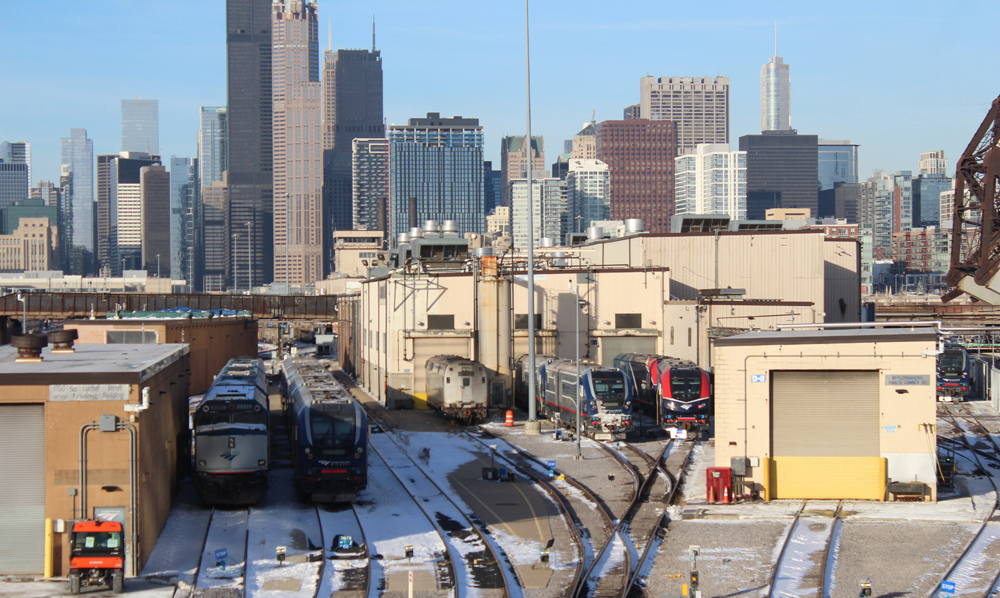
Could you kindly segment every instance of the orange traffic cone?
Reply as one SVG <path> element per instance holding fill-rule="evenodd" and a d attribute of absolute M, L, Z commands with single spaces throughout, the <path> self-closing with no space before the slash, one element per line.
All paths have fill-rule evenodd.
<path fill-rule="evenodd" d="M 723 497 L 723 503 L 725 504 L 729 504 L 730 502 L 729 492 L 728 487 L 724 488 Z"/>
<path fill-rule="evenodd" d="M 714 503 L 716 502 L 715 497 L 714 487 L 710 486 L 709 485 L 708 491 L 707 502 L 710 503 Z"/>
<path fill-rule="evenodd" d="M 505 427 L 512 427 L 514 426 L 513 419 L 513 411 L 511 410 L 507 410 L 506 415 Z"/>

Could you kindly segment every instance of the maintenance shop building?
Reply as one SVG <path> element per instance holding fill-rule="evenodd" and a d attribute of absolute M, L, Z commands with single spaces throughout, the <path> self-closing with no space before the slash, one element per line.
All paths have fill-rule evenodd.
<path fill-rule="evenodd" d="M 936 501 L 936 357 L 940 343 L 934 327 L 910 329 L 855 329 L 759 331 L 716 340 L 714 349 L 716 416 L 716 467 L 732 467 L 736 480 L 748 483 L 765 499 L 859 499 L 884 500 L 901 491 L 919 491 L 921 497 Z"/>

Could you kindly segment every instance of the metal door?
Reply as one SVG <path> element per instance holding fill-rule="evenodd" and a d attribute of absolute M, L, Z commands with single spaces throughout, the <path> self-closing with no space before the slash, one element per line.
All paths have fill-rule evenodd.
<path fill-rule="evenodd" d="M 0 528 L 0 573 L 15 574 L 41 574 L 44 567 L 45 476 L 45 452 L 44 405 L 0 405 L 0 466 Z"/>

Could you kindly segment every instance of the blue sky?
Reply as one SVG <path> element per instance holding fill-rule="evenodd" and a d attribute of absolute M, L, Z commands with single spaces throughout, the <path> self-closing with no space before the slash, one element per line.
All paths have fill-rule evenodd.
<path fill-rule="evenodd" d="M 945 149 L 950 171 L 1000 89 L 1000 74 L 985 23 L 998 22 L 1000 1 L 965 1 L 965 15 L 940 2 L 688 2 L 640 0 L 624 3 L 581 0 L 571 3 L 536 0 L 531 7 L 533 133 L 544 135 L 549 163 L 594 111 L 598 120 L 621 118 L 623 108 L 638 101 L 640 76 L 728 76 L 731 80 L 730 145 L 736 148 L 740 135 L 760 133 L 759 73 L 772 52 L 774 19 L 778 21 L 778 52 L 791 67 L 793 127 L 801 133 L 860 143 L 860 175 L 865 179 L 876 168 L 917 170 L 919 152 Z M 199 105 L 225 104 L 225 0 L 50 0 L 43 3 L 0 0 L 0 140 L 32 142 L 33 180 L 59 180 L 59 141 L 73 127 L 86 128 L 98 154 L 118 152 L 120 144 L 120 99 L 138 97 L 159 99 L 161 154 L 182 157 L 195 155 Z M 430 112 L 479 118 L 486 135 L 486 158 L 498 161 L 501 136 L 525 133 L 523 3 L 516 1 L 423 1 L 373 0 L 358 2 L 319 0 L 321 47 L 326 48 L 329 22 L 335 48 L 370 48 L 373 15 L 384 68 L 385 116 L 391 125 Z"/>

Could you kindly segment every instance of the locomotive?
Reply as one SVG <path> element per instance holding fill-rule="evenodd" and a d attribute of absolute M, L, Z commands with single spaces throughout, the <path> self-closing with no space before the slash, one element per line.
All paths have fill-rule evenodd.
<path fill-rule="evenodd" d="M 937 356 L 937 396 L 939 400 L 959 402 L 971 392 L 971 382 L 970 378 L 971 368 L 970 358 L 966 349 L 960 345 L 952 344 L 946 344 L 944 352 Z"/>
<path fill-rule="evenodd" d="M 435 409 L 447 418 L 472 423 L 486 418 L 488 403 L 488 388 L 486 368 L 480 363 L 452 355 L 438 355 L 427 360 L 425 365 L 427 397 L 428 405 Z"/>
<path fill-rule="evenodd" d="M 281 381 L 284 407 L 291 441 L 294 469 L 294 487 L 300 499 L 315 502 L 350 502 L 356 499 L 357 493 L 367 487 L 367 457 L 369 428 L 366 413 L 361 405 L 342 384 L 336 381 L 324 366 L 311 357 L 286 357 L 281 366 Z"/>
<path fill-rule="evenodd" d="M 632 429 L 632 406 L 633 396 L 632 387 L 624 373 L 619 370 L 582 363 L 577 378 L 577 362 L 570 360 L 555 360 L 539 367 L 540 391 L 539 412 L 545 417 L 550 417 L 559 423 L 571 428 L 575 428 L 578 408 L 581 421 L 581 432 L 596 439 L 621 439 Z"/>
<path fill-rule="evenodd" d="M 256 505 L 266 493 L 268 485 L 269 441 L 269 416 L 265 381 L 262 361 L 254 358 L 235 358 L 223 367 L 213 384 L 195 407 L 191 417 L 192 423 L 194 454 L 194 483 L 201 500 L 208 505 Z"/>
<path fill-rule="evenodd" d="M 697 433 L 708 432 L 710 425 L 709 417 L 712 410 L 712 388 L 708 373 L 690 361 L 672 358 L 660 358 L 651 371 L 651 378 L 660 401 L 660 425 L 663 429 L 678 428 Z"/>
<path fill-rule="evenodd" d="M 655 364 L 662 356 L 647 354 L 618 354 L 613 361 L 613 366 L 624 373 L 633 387 L 635 403 L 635 408 L 645 413 L 655 416 L 656 412 L 657 392 L 656 385 L 652 382 L 651 371 L 655 371 Z"/>

